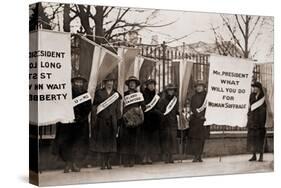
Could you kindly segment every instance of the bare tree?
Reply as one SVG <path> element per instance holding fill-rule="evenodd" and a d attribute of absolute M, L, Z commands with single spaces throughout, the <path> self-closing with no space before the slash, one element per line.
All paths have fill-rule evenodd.
<path fill-rule="evenodd" d="M 242 55 L 241 51 L 238 49 L 234 42 L 235 41 L 229 40 L 225 40 L 221 33 L 217 32 L 217 28 L 214 28 L 213 24 L 212 26 L 211 24 L 211 30 L 213 31 L 215 38 L 215 51 L 221 55 L 228 56 L 237 57 L 241 57 Z"/>
<path fill-rule="evenodd" d="M 44 29 L 51 29 L 50 23 L 51 17 L 50 19 L 46 13 L 45 14 L 44 7 L 43 8 L 42 3 L 37 3 L 32 6 L 30 6 L 29 12 L 30 10 L 29 21 L 29 30 L 31 31 L 37 29 L 39 27 L 43 28 Z"/>
<path fill-rule="evenodd" d="M 63 22 L 63 31 L 70 32 L 72 25 L 72 21 L 78 19 L 80 26 L 77 32 L 81 33 L 86 34 L 88 38 L 100 44 L 105 43 L 109 41 L 113 41 L 124 40 L 126 35 L 131 32 L 138 32 L 144 28 L 161 27 L 167 26 L 172 24 L 176 21 L 162 24 L 153 23 L 152 21 L 159 10 L 150 11 L 152 10 L 139 10 L 135 9 L 118 7 L 96 6 L 85 5 L 69 4 L 57 4 L 55 7 L 54 3 L 51 4 L 45 3 L 42 11 L 46 16 L 49 19 L 45 21 L 50 25 L 52 24 L 59 25 L 60 20 L 57 19 L 55 24 L 54 21 L 57 16 L 62 14 Z M 143 17 L 143 20 L 136 22 L 132 22 L 126 17 L 130 12 L 138 16 Z M 49 7 L 48 12 L 44 11 L 46 7 Z M 147 12 L 151 12 L 148 16 Z M 55 29 L 52 27 L 48 29 Z"/>
<path fill-rule="evenodd" d="M 252 51 L 251 51 L 253 46 L 261 34 L 261 29 L 267 17 L 256 16 L 244 15 L 235 15 L 227 16 L 220 14 L 222 19 L 224 27 L 228 32 L 230 36 L 230 40 L 225 40 L 226 36 L 218 32 L 216 28 L 212 27 L 213 33 L 214 31 L 215 41 L 220 54 L 226 55 L 237 56 L 237 49 L 242 52 L 242 58 L 250 58 Z M 234 49 L 237 46 L 236 53 Z"/>

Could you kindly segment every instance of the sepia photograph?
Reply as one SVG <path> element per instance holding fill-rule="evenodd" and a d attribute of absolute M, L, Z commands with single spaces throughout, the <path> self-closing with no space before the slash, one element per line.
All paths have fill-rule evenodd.
<path fill-rule="evenodd" d="M 137 7 L 126 7 L 46 2 L 38 2 L 29 6 L 29 128 L 29 182 L 39 186 L 47 186 L 175 178 L 269 172 L 274 172 L 274 16 L 202 12 L 198 11 L 152 9 Z"/>

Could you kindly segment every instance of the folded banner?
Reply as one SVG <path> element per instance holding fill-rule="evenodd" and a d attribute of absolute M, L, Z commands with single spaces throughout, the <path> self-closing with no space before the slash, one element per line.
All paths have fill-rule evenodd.
<path fill-rule="evenodd" d="M 251 90 L 251 85 L 253 70 L 253 61 L 246 59 L 229 57 L 221 56 L 211 56 L 210 59 L 209 80 L 208 85 L 208 92 L 206 102 L 206 115 L 205 113 L 206 120 L 204 124 L 207 125 L 215 124 L 220 125 L 239 126 L 241 127 L 246 126 L 247 120 L 247 115 L 249 108 L 249 98 Z"/>
<path fill-rule="evenodd" d="M 72 122 L 74 118 L 71 85 L 71 54 L 70 33 L 66 33 L 43 30 L 38 30 L 38 31 L 30 33 L 30 39 L 29 66 L 30 70 L 29 75 L 29 93 L 30 115 L 30 124 L 39 125 L 39 126 L 52 124 L 60 121 L 64 123 Z"/>
<path fill-rule="evenodd" d="M 121 59 L 121 61 L 118 65 L 118 90 L 123 97 L 124 89 L 124 83 L 126 79 L 130 76 L 137 74 L 138 73 L 134 73 L 134 68 L 136 60 L 135 61 L 136 57 L 140 50 L 139 49 L 131 48 L 119 48 L 118 51 L 118 55 Z"/>
<path fill-rule="evenodd" d="M 182 112 L 184 108 L 185 103 L 187 99 L 187 93 L 189 86 L 191 75 L 193 68 L 193 64 L 192 60 L 188 59 L 176 59 L 172 61 L 174 62 L 172 63 L 179 63 L 179 104 L 179 112 Z M 177 127 L 181 130 L 188 128 L 189 126 L 187 119 L 181 113 L 180 115 L 180 123 L 177 125 L 180 127 Z"/>
<path fill-rule="evenodd" d="M 80 39 L 80 65 L 79 70 L 81 75 L 85 77 L 88 81 L 88 90 L 93 100 L 95 94 L 96 86 L 97 86 L 99 82 L 100 84 L 104 78 L 113 71 L 114 68 L 117 67 L 121 59 L 118 55 L 99 45 L 85 37 L 81 36 Z"/>
<path fill-rule="evenodd" d="M 153 78 L 157 77 L 154 75 L 156 70 L 155 70 L 157 63 L 159 60 L 151 58 L 140 56 L 138 56 L 140 64 L 139 62 L 140 69 L 139 67 L 139 75 L 137 75 L 142 83 L 149 79 L 155 77 Z"/>

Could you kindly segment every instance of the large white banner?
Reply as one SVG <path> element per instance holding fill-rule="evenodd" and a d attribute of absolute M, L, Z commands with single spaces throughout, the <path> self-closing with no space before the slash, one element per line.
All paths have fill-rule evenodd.
<path fill-rule="evenodd" d="M 247 115 L 249 104 L 249 98 L 251 90 L 251 84 L 253 68 L 253 61 L 245 59 L 222 56 L 210 56 L 210 62 L 208 92 L 206 99 L 206 112 L 205 116 L 206 118 L 205 125 L 209 125 L 213 124 L 222 125 L 239 126 L 241 127 L 246 126 L 247 120 Z"/>
<path fill-rule="evenodd" d="M 30 33 L 29 71 L 29 93 L 30 115 L 30 124 L 39 125 L 39 126 L 51 124 L 58 122 L 68 123 L 73 121 L 74 117 L 72 97 L 71 86 L 71 53 L 70 34 L 43 30 Z"/>

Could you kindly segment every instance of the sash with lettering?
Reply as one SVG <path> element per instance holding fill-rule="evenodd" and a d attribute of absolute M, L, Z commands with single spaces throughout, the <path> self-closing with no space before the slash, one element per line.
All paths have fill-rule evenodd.
<path fill-rule="evenodd" d="M 130 105 L 136 103 L 144 101 L 144 97 L 143 97 L 142 93 L 138 92 L 136 92 L 125 96 L 124 99 L 124 105 L 125 107 Z"/>
<path fill-rule="evenodd" d="M 156 105 L 160 98 L 159 95 L 156 94 L 150 102 L 146 105 L 146 109 L 145 112 L 148 112 L 149 111 Z"/>
<path fill-rule="evenodd" d="M 200 107 L 195 110 L 199 113 L 201 113 L 205 108 L 206 110 L 207 104 L 207 97 L 206 97 L 201 107 Z"/>
<path fill-rule="evenodd" d="M 171 98 L 171 100 L 168 105 L 167 104 L 166 110 L 164 114 L 165 115 L 169 114 L 172 110 L 176 104 L 177 102 L 177 98 L 175 95 L 172 100 Z"/>
<path fill-rule="evenodd" d="M 104 101 L 97 106 L 97 110 L 96 114 L 98 114 L 109 106 L 116 101 L 119 97 L 119 96 L 118 92 L 115 92 L 114 94 L 109 97 Z"/>
<path fill-rule="evenodd" d="M 73 107 L 74 107 L 84 102 L 86 102 L 86 101 L 91 99 L 91 97 L 89 93 L 85 93 L 76 97 L 72 100 L 73 102 Z"/>
<path fill-rule="evenodd" d="M 250 108 L 251 108 L 251 111 L 253 111 L 261 106 L 262 106 L 265 101 L 265 97 L 262 97 L 262 98 L 252 104 Z"/>

